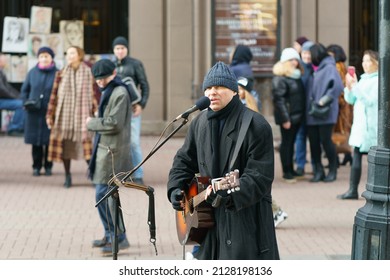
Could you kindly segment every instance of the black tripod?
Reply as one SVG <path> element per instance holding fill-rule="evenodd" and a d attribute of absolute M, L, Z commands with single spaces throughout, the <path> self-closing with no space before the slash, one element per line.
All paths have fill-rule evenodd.
<path fill-rule="evenodd" d="M 96 207 L 106 199 L 111 196 L 113 201 L 113 215 L 114 233 L 112 245 L 113 260 L 117 260 L 118 251 L 118 230 L 120 225 L 125 233 L 125 227 L 123 222 L 123 218 L 121 209 L 118 189 L 121 187 L 133 188 L 145 191 L 145 192 L 149 197 L 149 201 L 148 222 L 150 234 L 150 242 L 154 245 L 156 254 L 157 256 L 156 240 L 155 236 L 156 232 L 155 220 L 154 195 L 154 191 L 153 187 L 140 185 L 126 180 L 138 169 L 158 150 L 179 130 L 188 122 L 188 118 L 184 118 L 181 124 L 176 128 L 159 144 L 159 140 L 154 147 L 145 159 L 125 175 L 121 180 L 114 174 L 112 180 L 114 184 L 108 191 L 103 198 L 98 201 L 95 206 Z M 167 127 L 174 122 L 173 120 Z"/>

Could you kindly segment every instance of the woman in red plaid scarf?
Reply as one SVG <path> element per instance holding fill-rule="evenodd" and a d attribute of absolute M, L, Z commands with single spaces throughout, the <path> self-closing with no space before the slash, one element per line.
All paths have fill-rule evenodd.
<path fill-rule="evenodd" d="M 88 131 L 86 127 L 86 118 L 93 116 L 97 108 L 97 102 L 95 98 L 93 87 L 94 80 L 89 67 L 83 62 L 84 52 L 80 47 L 72 46 L 67 49 L 66 55 L 67 65 L 63 69 L 57 72 L 52 92 L 46 117 L 47 124 L 51 130 L 50 141 L 48 155 L 49 160 L 58 161 L 62 161 L 65 169 L 65 181 L 64 186 L 68 188 L 72 185 L 71 175 L 70 171 L 71 159 L 79 159 L 83 157 L 88 163 L 92 153 L 92 136 Z"/>

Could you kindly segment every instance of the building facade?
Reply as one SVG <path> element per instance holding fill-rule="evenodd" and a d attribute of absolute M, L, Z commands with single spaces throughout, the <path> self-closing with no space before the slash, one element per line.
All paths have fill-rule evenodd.
<path fill-rule="evenodd" d="M 216 40 L 217 18 L 222 15 L 217 11 L 220 4 L 237 9 L 246 5 L 256 5 L 258 14 L 264 6 L 275 6 L 275 12 L 267 22 L 276 26 L 274 40 L 263 41 L 271 46 L 269 53 L 273 62 L 278 60 L 281 49 L 291 46 L 298 36 L 305 36 L 311 40 L 327 45 L 338 44 L 344 48 L 349 59 L 348 63 L 361 67 L 361 57 L 363 50 L 369 48 L 377 50 L 377 0 L 234 0 L 121 0 L 115 1 L 103 0 L 95 1 L 83 0 L 73 1 L 63 0 L 59 1 L 47 0 L 44 5 L 53 7 L 53 24 L 61 19 L 80 19 L 87 23 L 84 37 L 86 53 L 112 52 L 110 43 L 114 37 L 120 35 L 128 37 L 130 55 L 141 60 L 145 67 L 150 85 L 150 98 L 143 114 L 143 134 L 159 134 L 170 121 L 193 104 L 202 94 L 201 88 L 204 75 L 216 60 L 219 45 L 221 41 Z M 272 72 L 267 71 L 256 74 L 255 88 L 262 95 L 262 114 L 273 124 L 271 92 L 271 84 Z M 28 16 L 31 5 L 39 5 L 38 1 L 23 1 L 7 0 L 8 6 L 3 3 L 1 16 Z M 241 41 L 251 44 L 254 40 Z"/>

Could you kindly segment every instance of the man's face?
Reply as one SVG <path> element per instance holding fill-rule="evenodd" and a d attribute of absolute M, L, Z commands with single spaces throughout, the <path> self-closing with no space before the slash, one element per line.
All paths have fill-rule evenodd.
<path fill-rule="evenodd" d="M 214 86 L 206 89 L 204 93 L 210 100 L 211 103 L 209 107 L 214 111 L 218 111 L 222 109 L 227 106 L 228 103 L 232 100 L 233 96 L 237 94 L 237 93 L 225 87 L 221 86 Z"/>
<path fill-rule="evenodd" d="M 114 79 L 116 75 L 116 71 L 114 69 L 114 73 L 110 76 L 106 77 L 102 79 L 96 79 L 96 83 L 100 88 L 104 88 Z"/>
<path fill-rule="evenodd" d="M 123 45 L 116 45 L 113 50 L 114 54 L 118 60 L 122 60 L 124 58 L 128 55 L 128 49 Z"/>

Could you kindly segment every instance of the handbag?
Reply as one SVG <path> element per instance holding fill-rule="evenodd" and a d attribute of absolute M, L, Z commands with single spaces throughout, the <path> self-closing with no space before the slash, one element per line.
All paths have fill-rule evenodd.
<path fill-rule="evenodd" d="M 43 95 L 42 93 L 38 99 L 29 99 L 25 101 L 23 105 L 26 110 L 31 111 L 39 111 L 42 107 L 42 103 Z"/>
<path fill-rule="evenodd" d="M 320 99 L 319 103 L 321 103 L 324 105 L 320 105 L 318 104 L 312 99 L 311 105 L 309 110 L 308 114 L 316 118 L 322 119 L 326 119 L 328 116 L 330 111 L 330 107 L 333 99 L 331 96 L 325 95 Z"/>
<path fill-rule="evenodd" d="M 323 106 L 318 105 L 315 101 L 312 101 L 310 109 L 308 113 L 310 115 L 316 118 L 323 119 L 327 118 L 328 115 L 330 110 L 330 104 Z"/>

